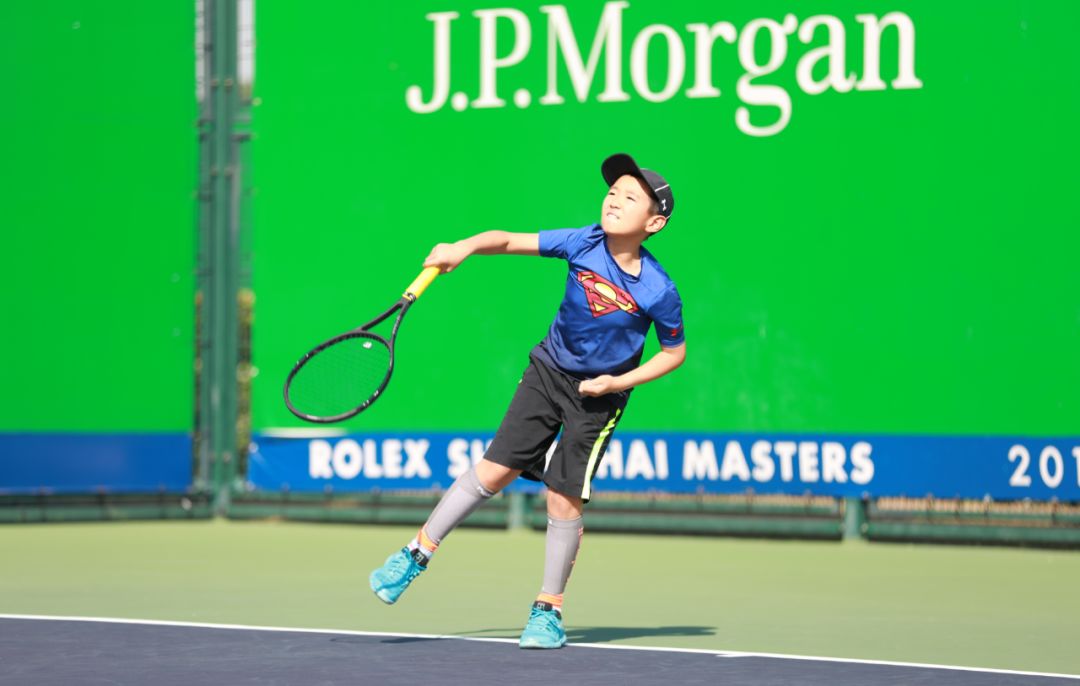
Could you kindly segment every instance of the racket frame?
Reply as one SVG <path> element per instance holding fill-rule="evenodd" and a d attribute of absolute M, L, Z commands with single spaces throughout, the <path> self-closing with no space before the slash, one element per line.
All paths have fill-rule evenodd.
<path fill-rule="evenodd" d="M 428 268 L 421 273 L 394 305 L 372 320 L 360 326 L 325 341 L 308 352 L 293 367 L 286 380 L 283 391 L 286 406 L 295 416 L 306 421 L 316 423 L 335 423 L 355 416 L 372 404 L 380 397 L 389 383 L 394 367 L 394 346 L 397 334 L 406 312 L 439 273 L 439 268 Z M 344 340 L 359 337 L 368 338 L 385 345 L 389 352 L 388 368 L 380 386 L 358 406 L 346 412 L 331 416 L 319 416 L 307 414 L 294 407 L 289 397 L 289 389 L 293 379 L 308 361 L 321 351 Z M 369 330 L 395 314 L 396 311 L 397 315 L 388 339 Z"/>

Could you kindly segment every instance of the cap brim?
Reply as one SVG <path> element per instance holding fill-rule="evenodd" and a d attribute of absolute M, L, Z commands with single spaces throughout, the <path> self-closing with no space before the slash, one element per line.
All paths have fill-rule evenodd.
<path fill-rule="evenodd" d="M 619 153 L 610 156 L 602 162 L 601 171 L 604 179 L 608 186 L 612 186 L 620 178 L 625 175 L 631 175 L 644 181 L 645 177 L 641 169 L 629 154 Z M 648 189 L 648 182 L 646 186 Z"/>

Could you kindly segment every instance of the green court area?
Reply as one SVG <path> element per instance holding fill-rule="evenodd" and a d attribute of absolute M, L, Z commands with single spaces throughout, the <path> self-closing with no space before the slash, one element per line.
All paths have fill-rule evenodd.
<path fill-rule="evenodd" d="M 566 617 L 570 641 L 826 656 L 1080 674 L 1080 584 L 1080 556 L 1074 552 L 1023 549 L 747 540 L 587 533 L 567 594 Z M 541 580 L 544 538 L 541 533 L 463 529 L 449 537 L 426 571 L 396 606 L 384 606 L 367 589 L 367 573 L 412 536 L 412 528 L 258 522 L 198 521 L 0 526 L 0 613 L 107 617 L 489 637 L 517 637 Z"/>

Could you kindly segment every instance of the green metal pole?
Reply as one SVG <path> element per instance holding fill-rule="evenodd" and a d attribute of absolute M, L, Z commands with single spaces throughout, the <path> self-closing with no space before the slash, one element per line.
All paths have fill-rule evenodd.
<path fill-rule="evenodd" d="M 529 498 L 525 493 L 517 492 L 510 492 L 509 496 L 507 523 L 507 528 L 513 530 L 524 529 L 528 527 L 528 516 L 530 504 Z"/>
<path fill-rule="evenodd" d="M 843 541 L 855 541 L 862 540 L 864 536 L 866 517 L 866 508 L 865 503 L 861 498 L 855 497 L 846 497 L 844 500 Z"/>
<path fill-rule="evenodd" d="M 217 516 L 227 514 L 231 491 L 237 476 L 237 395 L 239 382 L 238 365 L 240 274 L 240 204 L 246 198 L 241 188 L 241 147 L 249 136 L 236 130 L 241 106 L 237 81 L 237 0 L 202 0 L 204 27 L 203 56 L 206 67 L 200 122 L 200 272 L 199 277 L 203 336 L 200 342 L 200 387 L 198 428 L 201 486 L 210 491 Z"/>

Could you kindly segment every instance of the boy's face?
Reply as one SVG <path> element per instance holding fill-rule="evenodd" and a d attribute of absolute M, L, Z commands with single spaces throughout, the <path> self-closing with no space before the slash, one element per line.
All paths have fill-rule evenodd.
<path fill-rule="evenodd" d="M 632 175 L 623 175 L 612 185 L 602 204 L 601 226 L 607 235 L 631 235 L 640 234 L 643 240 L 649 234 L 659 231 L 667 221 L 664 217 L 651 212 L 652 198 L 642 181 Z"/>

